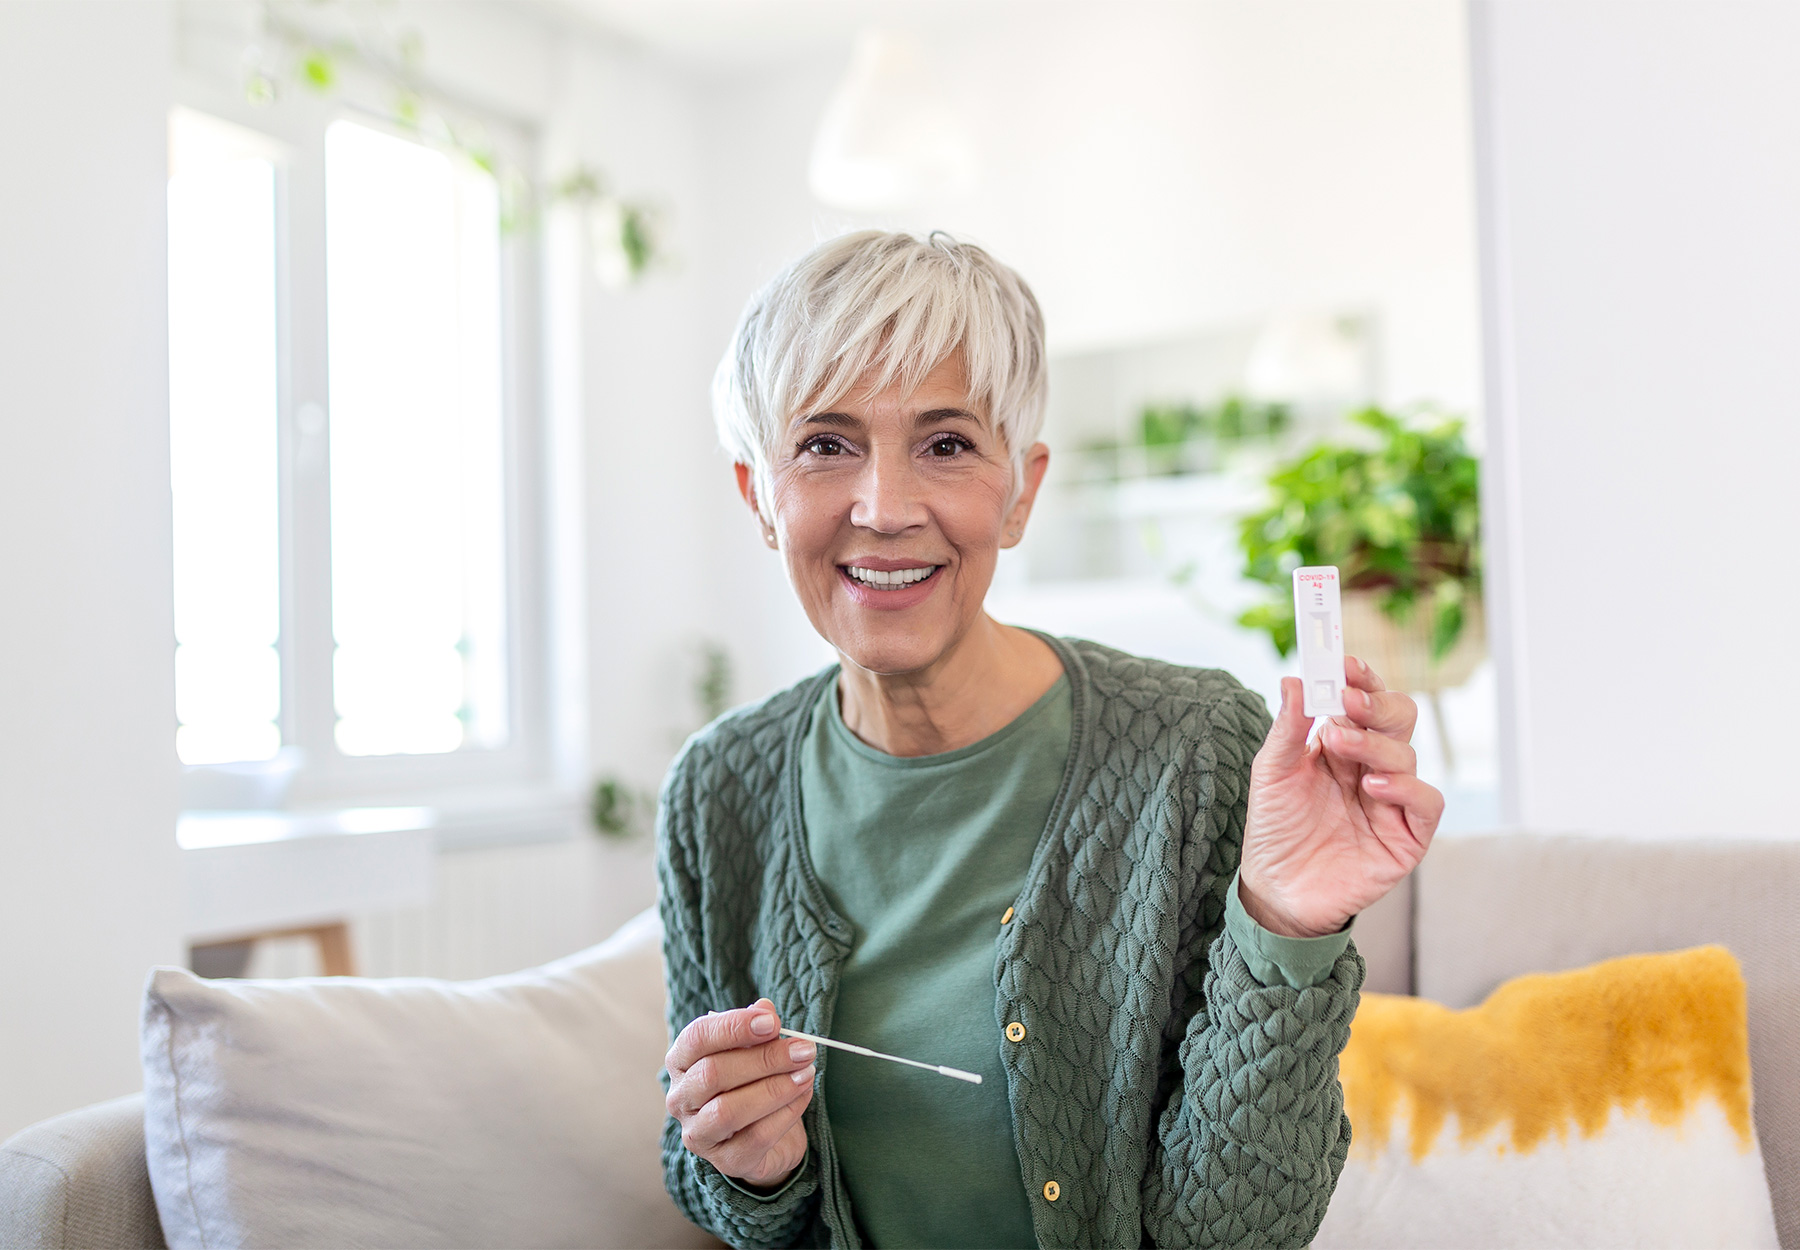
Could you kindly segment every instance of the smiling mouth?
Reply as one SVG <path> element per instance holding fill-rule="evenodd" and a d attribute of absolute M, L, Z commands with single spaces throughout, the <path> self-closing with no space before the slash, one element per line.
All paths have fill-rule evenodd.
<path fill-rule="evenodd" d="M 919 584 L 933 577 L 942 566 L 929 565 L 889 571 L 872 569 L 846 565 L 841 567 L 847 576 L 861 585 L 877 591 L 895 591 Z"/>

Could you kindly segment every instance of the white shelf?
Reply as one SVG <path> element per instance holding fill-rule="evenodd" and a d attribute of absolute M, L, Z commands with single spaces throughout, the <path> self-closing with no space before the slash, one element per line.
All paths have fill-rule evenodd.
<path fill-rule="evenodd" d="M 429 900 L 438 814 L 427 807 L 347 808 L 328 812 L 189 812 L 179 819 L 177 828 L 187 892 L 187 932 L 192 940 L 220 939 L 247 933 L 341 920 L 356 912 L 419 905 Z"/>

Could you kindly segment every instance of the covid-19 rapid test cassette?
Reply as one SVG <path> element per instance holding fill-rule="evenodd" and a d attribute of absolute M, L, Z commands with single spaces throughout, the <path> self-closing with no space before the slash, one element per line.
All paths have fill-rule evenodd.
<path fill-rule="evenodd" d="M 1303 713 L 1308 718 L 1344 715 L 1345 659 L 1340 596 L 1339 570 L 1334 566 L 1298 567 L 1293 574 L 1295 621 L 1303 687 Z"/>

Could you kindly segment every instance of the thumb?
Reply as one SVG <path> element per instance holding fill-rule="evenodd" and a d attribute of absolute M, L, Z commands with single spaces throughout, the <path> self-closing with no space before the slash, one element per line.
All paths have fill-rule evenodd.
<path fill-rule="evenodd" d="M 1307 739 L 1313 722 L 1304 715 L 1300 678 L 1286 677 L 1281 680 L 1281 703 L 1265 741 L 1262 756 L 1272 765 L 1279 767 L 1293 766 L 1305 757 Z"/>

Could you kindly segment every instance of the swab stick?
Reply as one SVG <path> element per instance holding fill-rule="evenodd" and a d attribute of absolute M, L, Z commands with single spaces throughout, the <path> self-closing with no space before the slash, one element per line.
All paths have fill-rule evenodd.
<path fill-rule="evenodd" d="M 936 1065 L 874 1051 L 867 1048 L 782 1027 L 779 1031 L 781 1036 L 807 1041 L 822 1046 L 936 1072 L 941 1075 L 978 1085 L 982 1083 L 982 1075 L 943 1065 Z"/>

